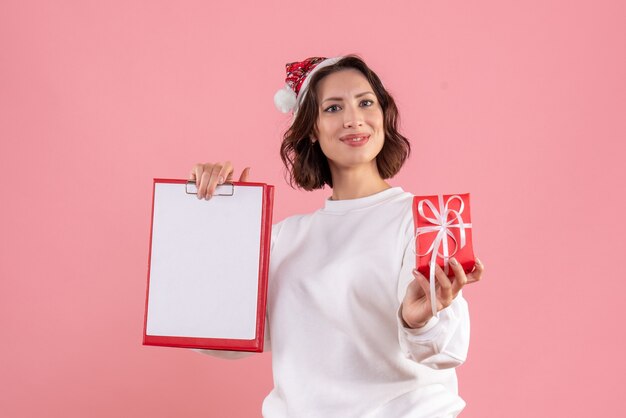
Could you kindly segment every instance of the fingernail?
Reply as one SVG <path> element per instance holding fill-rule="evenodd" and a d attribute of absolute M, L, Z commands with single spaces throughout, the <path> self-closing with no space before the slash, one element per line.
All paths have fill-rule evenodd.
<path fill-rule="evenodd" d="M 224 182 L 224 179 L 221 175 L 218 180 L 218 183 L 221 184 Z"/>
<path fill-rule="evenodd" d="M 475 263 L 481 266 L 483 265 L 481 261 L 479 260 L 481 259 L 475 258 Z"/>
<path fill-rule="evenodd" d="M 454 257 L 449 259 L 451 265 L 452 264 L 453 266 L 457 266 L 458 264 L 458 262 Z"/>

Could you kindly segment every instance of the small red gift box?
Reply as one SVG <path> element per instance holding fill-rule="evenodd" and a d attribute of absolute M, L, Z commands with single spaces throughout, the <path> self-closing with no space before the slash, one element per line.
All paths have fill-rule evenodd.
<path fill-rule="evenodd" d="M 470 211 L 469 193 L 453 195 L 415 196 L 413 202 L 413 211 L 415 231 L 415 246 L 417 270 L 430 280 L 430 266 L 437 262 L 451 279 L 455 273 L 449 264 L 449 258 L 454 257 L 462 266 L 465 272 L 469 273 L 473 270 L 475 263 L 472 245 L 472 229 Z"/>

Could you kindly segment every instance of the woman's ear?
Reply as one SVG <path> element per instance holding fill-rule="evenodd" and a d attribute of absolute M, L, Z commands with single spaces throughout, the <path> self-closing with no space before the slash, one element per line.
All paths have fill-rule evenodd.
<path fill-rule="evenodd" d="M 316 127 L 314 126 L 311 133 L 309 135 L 310 140 L 312 144 L 313 144 L 318 141 L 316 129 Z"/>

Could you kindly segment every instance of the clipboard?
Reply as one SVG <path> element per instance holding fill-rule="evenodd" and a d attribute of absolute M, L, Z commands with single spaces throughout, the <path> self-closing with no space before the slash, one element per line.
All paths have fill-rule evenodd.
<path fill-rule="evenodd" d="M 195 181 L 154 178 L 153 193 L 143 344 L 147 345 L 221 350 L 263 352 L 274 187 L 263 183 L 234 182 L 218 186 L 212 198 L 207 201 L 197 199 Z"/>

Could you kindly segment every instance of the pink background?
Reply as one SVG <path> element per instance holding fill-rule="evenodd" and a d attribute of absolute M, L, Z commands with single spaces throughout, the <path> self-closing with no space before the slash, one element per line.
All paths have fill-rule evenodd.
<path fill-rule="evenodd" d="M 268 353 L 235 362 L 216 359 L 186 350 L 141 346 L 153 177 L 186 178 L 193 163 L 231 159 L 239 172 L 249 164 L 252 180 L 276 184 L 275 220 L 320 207 L 329 190 L 306 194 L 286 186 L 277 150 L 287 118 L 275 110 L 271 98 L 284 80 L 284 63 L 314 55 L 360 54 L 380 75 L 400 105 L 403 131 L 412 141 L 415 152 L 403 171 L 391 182 L 417 194 L 471 192 L 475 250 L 488 267 L 484 281 L 466 290 L 472 316 L 472 340 L 468 361 L 458 369 L 461 396 L 469 403 L 462 417 L 571 417 L 618 416 L 623 404 L 626 371 L 624 317 L 624 198 L 626 122 L 626 8 L 621 1 L 348 1 L 290 2 L 42 1 L 4 0 L 0 6 L 0 331 L 0 415 L 4 417 L 259 417 L 262 400 L 273 386 Z"/>

